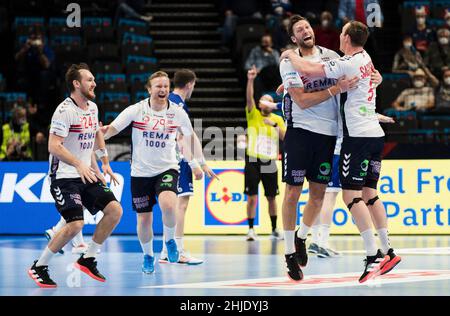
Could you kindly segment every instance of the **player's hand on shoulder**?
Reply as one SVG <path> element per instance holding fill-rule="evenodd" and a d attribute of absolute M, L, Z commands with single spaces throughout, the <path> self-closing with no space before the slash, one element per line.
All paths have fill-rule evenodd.
<path fill-rule="evenodd" d="M 380 85 L 382 81 L 382 77 L 380 73 L 376 69 L 372 72 L 371 77 L 371 79 L 372 83 L 376 86 Z"/>
<path fill-rule="evenodd" d="M 294 53 L 294 50 L 290 49 L 286 49 L 288 50 L 283 51 L 281 55 L 280 56 L 280 61 L 282 61 L 284 59 L 289 58 L 292 53 Z"/>

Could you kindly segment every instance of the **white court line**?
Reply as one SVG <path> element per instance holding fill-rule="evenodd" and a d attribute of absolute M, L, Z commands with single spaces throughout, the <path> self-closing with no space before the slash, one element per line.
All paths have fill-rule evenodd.
<path fill-rule="evenodd" d="M 442 280 L 450 280 L 450 270 L 396 270 L 396 272 L 385 275 L 361 284 L 358 282 L 359 274 L 355 272 L 336 274 L 330 274 L 306 276 L 304 280 L 298 283 L 291 281 L 286 277 L 281 277 L 258 279 L 251 279 L 213 282 L 191 283 L 153 286 L 144 286 L 139 288 L 182 288 L 191 289 L 195 288 L 210 289 L 241 289 L 246 290 L 250 289 L 287 290 L 308 290 L 332 288 L 347 287 L 381 287 L 382 285 L 402 283 L 407 283 Z"/>
<path fill-rule="evenodd" d="M 450 255 L 450 247 L 436 247 L 432 248 L 395 248 L 395 253 L 402 254 L 408 254 L 429 255 Z M 352 254 L 363 254 L 366 252 L 363 250 L 343 250 L 338 252 L 341 252 L 339 253 Z"/>

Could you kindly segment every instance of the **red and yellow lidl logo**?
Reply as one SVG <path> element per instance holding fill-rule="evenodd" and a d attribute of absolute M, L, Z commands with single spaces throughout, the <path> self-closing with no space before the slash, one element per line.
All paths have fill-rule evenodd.
<path fill-rule="evenodd" d="M 205 178 L 205 225 L 247 225 L 247 214 L 246 210 L 247 202 L 247 196 L 243 193 L 244 189 L 244 173 L 243 169 L 214 169 L 213 171 L 217 174 L 220 180 Z M 257 206 L 255 222 L 256 226 L 258 223 L 258 206 Z"/>

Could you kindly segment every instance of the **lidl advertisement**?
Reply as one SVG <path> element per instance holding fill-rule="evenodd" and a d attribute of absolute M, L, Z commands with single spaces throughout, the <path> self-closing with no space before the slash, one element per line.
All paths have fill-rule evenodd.
<path fill-rule="evenodd" d="M 450 160 L 388 160 L 383 162 L 382 173 L 379 183 L 379 195 L 385 206 L 389 222 L 389 230 L 391 234 L 450 234 Z M 13 163 L 1 162 L 0 167 L 0 234 L 39 234 L 57 223 L 59 216 L 50 193 L 47 176 L 48 162 L 33 162 Z M 244 161 L 213 161 L 209 163 L 219 177 L 219 180 L 206 178 L 194 183 L 195 194 L 190 201 L 186 218 L 185 229 L 186 234 L 245 234 L 247 230 L 247 200 L 244 194 Z M 131 207 L 130 184 L 130 164 L 126 162 L 117 162 L 112 164 L 113 169 L 120 181 L 118 186 L 110 187 L 124 208 L 123 218 L 115 230 L 115 234 L 136 234 L 136 216 Z M 339 193 L 333 216 L 332 234 L 358 234 L 357 230 L 348 211 Z M 270 233 L 270 221 L 267 203 L 262 185 L 260 185 L 255 224 L 258 234 Z M 94 217 L 85 212 L 85 233 L 92 233 L 96 224 L 101 218 L 101 212 Z M 306 181 L 297 208 L 299 221 L 308 199 L 308 187 Z M 162 234 L 161 212 L 158 207 L 154 207 L 154 234 Z M 281 221 L 281 210 L 284 185 L 281 181 L 281 172 L 279 172 L 279 182 L 280 194 L 277 198 L 278 212 L 278 227 L 282 228 Z"/>

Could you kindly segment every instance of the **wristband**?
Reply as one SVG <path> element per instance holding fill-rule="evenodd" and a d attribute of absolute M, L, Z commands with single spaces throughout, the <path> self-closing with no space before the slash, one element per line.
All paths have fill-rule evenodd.
<path fill-rule="evenodd" d="M 333 95 L 329 87 L 327 90 L 331 97 L 333 97 Z"/>
<path fill-rule="evenodd" d="M 108 155 L 107 149 L 105 148 L 101 148 L 103 149 L 99 149 L 95 151 L 95 153 L 98 159 L 100 159 L 104 157 L 107 157 Z"/>
<path fill-rule="evenodd" d="M 189 163 L 188 161 L 188 164 L 192 170 L 193 169 L 199 168 L 199 163 L 194 159 L 192 159 Z"/>
<path fill-rule="evenodd" d="M 200 166 L 202 166 L 206 165 L 206 161 L 204 157 L 203 157 L 199 159 L 198 162 Z"/>

